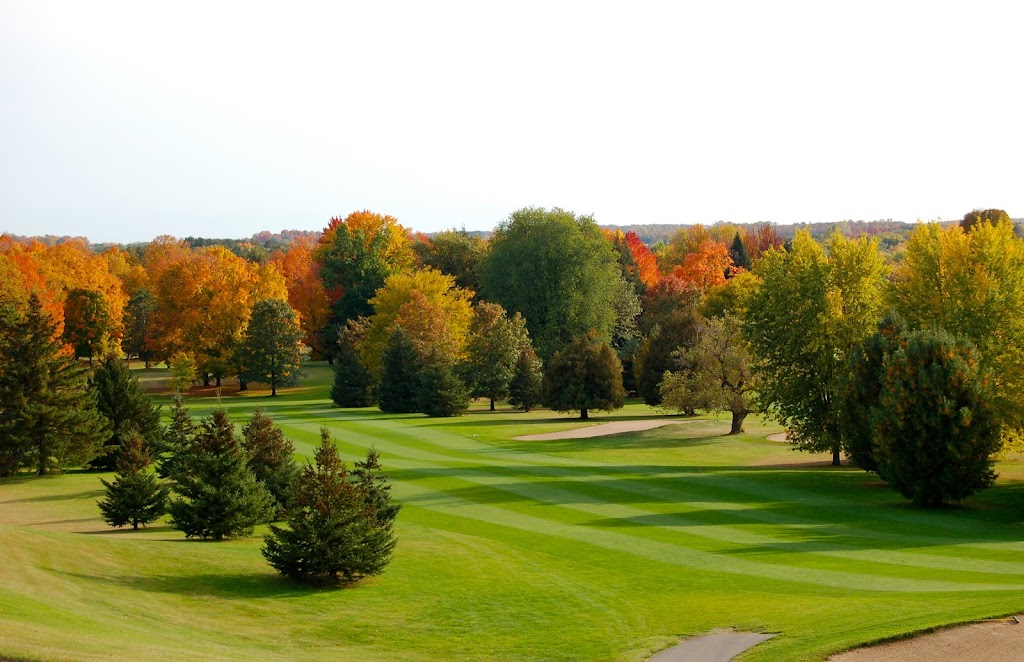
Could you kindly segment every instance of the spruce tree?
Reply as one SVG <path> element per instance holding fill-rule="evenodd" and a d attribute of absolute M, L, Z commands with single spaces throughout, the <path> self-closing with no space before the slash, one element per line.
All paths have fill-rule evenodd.
<path fill-rule="evenodd" d="M 389 336 L 383 357 L 382 373 L 378 390 L 379 400 L 378 406 L 384 413 L 410 413 L 418 411 L 418 393 L 420 386 L 420 360 L 415 348 L 408 336 L 401 328 L 396 326 Z"/>
<path fill-rule="evenodd" d="M 184 454 L 174 491 L 179 498 L 172 500 L 169 508 L 171 526 L 184 532 L 187 538 L 220 539 L 250 535 L 256 525 L 270 521 L 274 511 L 274 499 L 248 466 L 249 457 L 235 433 L 234 427 L 224 410 L 217 410 L 201 424 L 191 451 Z"/>
<path fill-rule="evenodd" d="M 129 428 L 125 432 L 126 436 L 117 454 L 117 473 L 113 483 L 100 479 L 107 491 L 105 498 L 98 502 L 103 518 L 110 526 L 119 527 L 131 524 L 134 529 L 158 520 L 166 511 L 167 487 L 159 483 L 153 473 L 147 470 L 150 458 L 145 449 L 142 436 Z"/>
<path fill-rule="evenodd" d="M 185 469 L 185 460 L 191 452 L 195 439 L 197 428 L 189 414 L 189 410 L 184 405 L 182 397 L 179 393 L 175 398 L 170 422 L 164 429 L 161 450 L 163 454 L 157 465 L 157 475 L 162 478 L 177 481 L 179 476 Z"/>
<path fill-rule="evenodd" d="M 291 441 L 285 438 L 282 431 L 261 409 L 257 408 L 249 422 L 243 428 L 243 443 L 250 456 L 248 465 L 258 481 L 262 482 L 274 498 L 278 515 L 282 514 L 289 503 L 299 470 L 294 458 L 295 449 Z"/>
<path fill-rule="evenodd" d="M 389 562 L 396 543 L 392 526 L 399 507 L 390 503 L 390 489 L 381 471 L 377 453 L 371 449 L 364 463 L 357 463 L 357 471 L 350 474 L 340 456 L 327 428 L 321 428 L 321 443 L 315 454 L 315 465 L 307 465 L 298 479 L 285 527 L 271 526 L 262 551 L 268 562 L 281 574 L 297 580 L 321 583 L 351 583 L 361 578 L 380 574 Z"/>
<path fill-rule="evenodd" d="M 334 359 L 334 380 L 330 395 L 333 402 L 340 407 L 366 407 L 374 404 L 374 381 L 372 373 L 360 362 L 351 321 L 339 338 Z"/>
<path fill-rule="evenodd" d="M 111 471 L 115 466 L 120 448 L 124 441 L 129 427 L 142 437 L 148 454 L 157 450 L 161 447 L 162 428 L 160 424 L 160 408 L 140 389 L 137 378 L 131 373 L 126 362 L 112 356 L 107 356 L 101 362 L 90 382 L 92 388 L 96 393 L 99 412 L 109 421 L 112 430 L 104 445 L 103 454 L 91 461 L 88 468 Z"/>
<path fill-rule="evenodd" d="M 729 252 L 734 265 L 747 270 L 751 269 L 752 265 L 752 261 L 746 246 L 738 232 L 737 232 L 731 245 Z"/>
<path fill-rule="evenodd" d="M 462 415 L 468 408 L 470 396 L 469 390 L 456 373 L 452 366 L 446 362 L 434 360 L 420 370 L 419 379 L 419 387 L 417 393 L 418 411 L 432 417 L 448 417 Z"/>
<path fill-rule="evenodd" d="M 1 317 L 3 341 L 0 345 L 0 410 L 4 415 L 0 431 L 0 445 L 5 473 L 10 474 L 22 467 L 33 466 L 40 476 L 66 466 L 83 466 L 97 455 L 109 433 L 108 424 L 97 410 L 95 393 L 88 388 L 87 371 L 64 346 L 56 334 L 56 326 L 43 310 L 38 295 L 31 294 L 25 315 L 7 313 Z"/>
<path fill-rule="evenodd" d="M 528 345 L 520 353 L 516 366 L 515 372 L 509 385 L 509 392 L 508 401 L 510 405 L 526 412 L 530 411 L 542 402 L 543 394 L 543 381 L 542 364 L 533 347 Z"/>

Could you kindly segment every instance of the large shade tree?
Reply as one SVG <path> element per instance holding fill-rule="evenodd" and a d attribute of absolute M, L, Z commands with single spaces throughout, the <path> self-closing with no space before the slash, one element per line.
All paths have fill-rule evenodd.
<path fill-rule="evenodd" d="M 616 302 L 621 276 L 614 247 L 603 237 L 592 216 L 579 216 L 563 209 L 524 208 L 514 212 L 497 227 L 491 239 L 491 251 L 481 265 L 481 284 L 486 299 L 500 303 L 507 311 L 522 313 L 539 353 L 545 357 L 593 328 L 601 338 L 610 339 L 616 323 Z"/>
<path fill-rule="evenodd" d="M 239 351 L 240 364 L 243 368 L 243 375 L 248 379 L 270 384 L 272 396 L 276 396 L 278 386 L 289 386 L 296 385 L 300 376 L 301 354 L 300 342 L 303 336 L 295 312 L 286 301 L 279 299 L 267 299 L 256 302 Z"/>
<path fill-rule="evenodd" d="M 564 348 L 553 355 L 544 370 L 544 392 L 545 404 L 554 410 L 563 412 L 580 411 L 580 419 L 588 419 L 590 410 L 612 411 L 623 407 L 625 394 L 622 384 L 622 371 L 621 364 L 611 346 L 592 333 L 575 339 Z"/>
<path fill-rule="evenodd" d="M 878 250 L 877 240 L 865 237 L 853 241 L 834 233 L 822 247 L 804 230 L 795 235 L 790 251 L 774 249 L 763 255 L 755 271 L 764 280 L 747 301 L 744 332 L 750 344 L 759 378 L 759 393 L 766 412 L 788 428 L 792 442 L 803 450 L 832 453 L 834 466 L 839 464 L 842 445 L 839 392 L 853 350 L 874 331 L 882 312 L 884 264 Z"/>

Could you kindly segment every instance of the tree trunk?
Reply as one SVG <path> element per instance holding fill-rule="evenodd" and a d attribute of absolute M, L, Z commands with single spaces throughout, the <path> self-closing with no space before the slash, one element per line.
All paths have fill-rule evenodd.
<path fill-rule="evenodd" d="M 732 412 L 732 421 L 729 435 L 741 434 L 744 431 L 742 426 L 747 414 L 746 412 Z"/>
<path fill-rule="evenodd" d="M 583 420 L 589 420 L 588 409 L 584 408 L 581 408 L 581 412 L 580 419 Z"/>
<path fill-rule="evenodd" d="M 203 378 L 203 386 L 205 387 L 209 387 L 210 385 L 211 375 L 207 373 L 204 373 Z"/>
<path fill-rule="evenodd" d="M 272 382 L 271 386 L 272 388 L 272 397 L 277 395 L 276 388 L 276 383 Z"/>
<path fill-rule="evenodd" d="M 840 457 L 840 448 L 838 444 L 833 446 L 832 453 L 833 457 L 832 458 L 832 466 L 841 466 Z"/>
<path fill-rule="evenodd" d="M 247 382 L 239 376 L 239 391 L 247 391 L 248 389 Z"/>
<path fill-rule="evenodd" d="M 221 387 L 221 378 L 222 377 L 218 376 L 216 378 L 216 387 Z"/>
<path fill-rule="evenodd" d="M 490 411 L 495 411 L 495 398 L 491 396 L 490 401 Z"/>
<path fill-rule="evenodd" d="M 133 530 L 137 530 L 138 528 L 138 522 L 136 521 L 134 522 L 133 523 Z"/>

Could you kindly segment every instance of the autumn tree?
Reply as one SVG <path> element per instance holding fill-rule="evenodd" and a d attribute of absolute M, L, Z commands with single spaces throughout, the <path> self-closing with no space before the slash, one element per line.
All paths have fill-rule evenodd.
<path fill-rule="evenodd" d="M 318 272 L 332 307 L 330 324 L 343 325 L 349 320 L 361 316 L 369 317 L 373 312 L 370 300 L 390 275 L 399 273 L 411 267 L 415 259 L 408 240 L 407 232 L 394 217 L 365 211 L 354 212 L 345 218 L 332 218 L 320 239 L 313 256 L 318 266 Z"/>
<path fill-rule="evenodd" d="M 147 454 L 161 448 L 163 431 L 160 422 L 160 409 L 140 388 L 137 378 L 133 375 L 126 362 L 112 356 L 104 358 L 89 382 L 96 395 L 98 411 L 109 423 L 110 434 L 104 443 L 103 452 L 89 463 L 91 469 L 110 470 L 115 468 L 120 450 L 129 437 L 138 437 L 143 440 Z"/>
<path fill-rule="evenodd" d="M 722 285 L 734 266 L 728 250 L 724 245 L 714 241 L 706 241 L 699 246 L 696 252 L 687 254 L 681 263 L 673 269 L 672 275 L 703 295 L 714 287 Z"/>
<path fill-rule="evenodd" d="M 8 308 L 0 314 L 0 402 L 0 458 L 4 462 L 0 470 L 8 476 L 22 467 L 33 466 L 40 476 L 68 466 L 83 466 L 97 455 L 109 433 L 108 425 L 97 409 L 95 393 L 88 388 L 87 372 L 58 339 L 57 328 L 42 308 L 39 298 L 33 293 L 29 298 L 26 311 L 22 316 Z"/>
<path fill-rule="evenodd" d="M 114 330 L 107 306 L 101 293 L 84 289 L 74 289 L 68 293 L 64 305 L 64 339 L 73 349 L 77 358 L 89 358 L 91 364 L 93 357 L 104 353 L 112 344 L 111 334 Z"/>
<path fill-rule="evenodd" d="M 379 464 L 379 455 L 371 448 L 365 461 L 357 464 L 357 470 L 350 473 L 341 458 L 327 428 L 321 430 L 321 442 L 315 451 L 314 464 L 307 465 L 297 480 L 293 502 L 284 527 L 271 525 L 270 534 L 265 537 L 262 551 L 269 564 L 283 575 L 296 580 L 319 583 L 350 583 L 366 577 L 380 574 L 390 561 L 396 543 L 392 525 L 400 507 L 390 501 L 390 488 Z"/>
<path fill-rule="evenodd" d="M 274 512 L 274 498 L 256 478 L 249 466 L 249 455 L 242 446 L 225 411 L 220 408 L 202 422 L 186 455 L 179 459 L 180 469 L 175 476 L 176 482 L 173 489 L 177 497 L 170 502 L 170 525 L 184 533 L 186 537 L 219 540 L 250 535 L 256 525 L 270 521 Z"/>
<path fill-rule="evenodd" d="M 529 341 L 525 322 L 518 313 L 510 318 L 499 304 L 480 302 L 474 308 L 474 315 L 469 334 L 466 365 L 467 381 L 472 385 L 473 395 L 489 398 L 491 411 L 495 410 L 495 400 L 508 396 L 509 384 L 514 376 L 519 358 Z"/>
<path fill-rule="evenodd" d="M 614 251 L 590 216 L 578 216 L 562 209 L 524 208 L 513 213 L 496 228 L 490 241 L 492 249 L 481 265 L 481 285 L 486 299 L 500 304 L 511 313 L 521 313 L 539 353 L 548 356 L 577 336 L 582 336 L 593 328 L 601 338 L 610 339 L 616 321 L 615 302 L 621 276 Z"/>
<path fill-rule="evenodd" d="M 697 340 L 693 347 L 679 349 L 674 354 L 680 369 L 665 376 L 660 386 L 663 405 L 681 411 L 700 409 L 731 412 L 732 418 L 730 434 L 743 433 L 743 422 L 748 414 L 756 411 L 756 383 L 745 341 L 740 334 L 740 320 L 731 314 L 721 318 L 699 319 L 697 323 Z"/>
<path fill-rule="evenodd" d="M 793 443 L 800 449 L 816 452 L 832 451 L 834 465 L 839 465 L 842 440 L 839 424 L 839 390 L 853 350 L 874 331 L 882 312 L 884 267 L 875 239 L 864 237 L 853 241 L 834 233 L 822 248 L 805 230 L 795 235 L 790 251 L 774 250 L 763 255 L 754 272 L 764 281 L 749 299 L 743 329 L 751 347 L 759 380 L 759 393 L 765 412 L 785 426 Z"/>
<path fill-rule="evenodd" d="M 982 369 L 991 373 L 994 382 L 995 404 L 1000 420 L 1007 431 L 1018 430 L 1023 426 L 1021 414 L 1024 409 L 1024 317 L 1020 313 L 1024 308 L 1024 241 L 1016 237 L 1011 223 L 1003 221 L 995 224 L 982 219 L 968 233 L 958 226 L 943 228 L 936 224 L 921 224 L 911 232 L 904 258 L 895 270 L 889 298 L 910 329 L 941 329 L 970 341 L 978 351 Z"/>
<path fill-rule="evenodd" d="M 429 268 L 412 272 L 391 275 L 370 302 L 373 308 L 370 324 L 360 348 L 364 365 L 375 373 L 380 372 L 383 352 L 392 329 L 397 325 L 401 327 L 421 358 L 437 357 L 441 360 L 452 362 L 462 359 L 465 354 L 466 342 L 473 314 L 471 305 L 472 293 L 457 287 L 453 277 Z"/>
<path fill-rule="evenodd" d="M 552 409 L 561 412 L 580 411 L 580 419 L 588 419 L 590 410 L 611 411 L 623 407 L 625 394 L 622 385 L 622 373 L 621 364 L 609 344 L 600 340 L 595 333 L 575 338 L 564 350 L 555 352 L 548 363 L 544 373 L 545 404 Z"/>
<path fill-rule="evenodd" d="M 110 526 L 119 527 L 130 525 L 137 530 L 140 524 L 145 525 L 153 522 L 162 517 L 166 510 L 168 488 L 157 481 L 156 476 L 148 470 L 150 459 L 140 434 L 129 434 L 117 453 L 116 467 L 117 471 L 113 482 L 100 479 L 106 490 L 104 498 L 98 503 L 103 518 Z"/>
<path fill-rule="evenodd" d="M 248 422 L 242 429 L 243 445 L 249 456 L 248 465 L 257 480 L 264 485 L 274 498 L 276 512 L 279 516 L 284 513 L 291 499 L 294 486 L 299 470 L 294 458 L 295 448 L 291 441 L 285 438 L 282 430 L 258 407 Z"/>
<path fill-rule="evenodd" d="M 318 266 L 314 258 L 314 251 L 317 244 L 316 239 L 310 238 L 294 240 L 286 252 L 278 252 L 271 256 L 271 262 L 285 278 L 289 305 L 299 314 L 299 323 L 303 333 L 303 342 L 311 349 L 313 360 L 325 359 L 332 354 L 333 348 L 330 343 L 330 303 L 325 289 L 319 277 Z"/>
<path fill-rule="evenodd" d="M 277 299 L 265 299 L 256 302 L 240 347 L 240 360 L 246 379 L 268 383 L 271 387 L 271 396 L 277 396 L 277 386 L 296 386 L 300 375 L 301 355 L 300 341 L 303 336 L 296 319 L 296 314 L 285 300 Z"/>

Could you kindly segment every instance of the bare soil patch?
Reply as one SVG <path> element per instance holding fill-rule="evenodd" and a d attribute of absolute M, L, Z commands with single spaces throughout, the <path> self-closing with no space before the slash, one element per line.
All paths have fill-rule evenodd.
<path fill-rule="evenodd" d="M 941 630 L 915 637 L 846 652 L 828 658 L 830 662 L 929 662 L 937 660 L 983 660 L 987 662 L 1010 662 L 1021 660 L 1024 649 L 1024 628 L 1013 619 L 980 622 Z"/>

